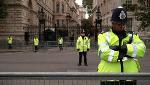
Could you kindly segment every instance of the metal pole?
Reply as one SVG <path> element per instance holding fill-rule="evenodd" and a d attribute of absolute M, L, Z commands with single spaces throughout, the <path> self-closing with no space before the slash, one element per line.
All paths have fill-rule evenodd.
<path fill-rule="evenodd" d="M 69 24 L 69 19 L 67 19 L 67 27 L 68 39 L 69 41 L 69 29 L 68 22 Z"/>
<path fill-rule="evenodd" d="M 103 32 L 102 31 L 102 19 L 100 19 L 100 26 L 99 33 Z"/>
<path fill-rule="evenodd" d="M 41 22 L 39 18 L 39 42 L 41 45 Z"/>
<path fill-rule="evenodd" d="M 95 34 L 95 41 L 97 41 L 97 26 L 98 22 L 97 24 L 97 18 L 96 20 L 95 24 L 96 22 Z"/>
<path fill-rule="evenodd" d="M 150 73 L 106 73 L 90 72 L 0 72 L 0 80 L 7 80 L 12 79 L 10 80 L 15 79 L 13 80 L 22 79 L 28 79 L 28 80 L 30 79 L 35 80 L 33 79 L 38 80 L 36 79 L 45 80 L 150 80 Z"/>
<path fill-rule="evenodd" d="M 55 23 L 55 38 L 57 42 L 57 28 Z"/>

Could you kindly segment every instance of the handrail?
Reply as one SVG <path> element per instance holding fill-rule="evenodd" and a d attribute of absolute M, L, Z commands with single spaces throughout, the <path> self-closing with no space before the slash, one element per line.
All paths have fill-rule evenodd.
<path fill-rule="evenodd" d="M 106 73 L 90 72 L 0 72 L 0 80 L 4 79 L 8 80 L 9 79 L 31 79 L 36 80 L 34 79 L 49 80 L 57 80 L 55 79 L 59 80 L 57 79 L 62 80 L 150 80 L 150 73 Z"/>

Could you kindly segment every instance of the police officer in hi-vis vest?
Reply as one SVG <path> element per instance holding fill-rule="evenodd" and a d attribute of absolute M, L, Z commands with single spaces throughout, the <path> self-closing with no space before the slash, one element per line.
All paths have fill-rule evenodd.
<path fill-rule="evenodd" d="M 8 49 L 12 49 L 12 46 L 13 40 L 12 36 L 8 36 L 7 41 L 8 45 Z"/>
<path fill-rule="evenodd" d="M 34 52 L 37 52 L 38 50 L 39 40 L 37 35 L 35 35 L 34 38 L 34 43 L 33 41 L 34 45 Z"/>
<path fill-rule="evenodd" d="M 60 36 L 58 39 L 58 45 L 61 52 L 63 49 L 63 37 Z"/>
<path fill-rule="evenodd" d="M 82 62 L 82 56 L 84 56 L 84 65 L 87 66 L 88 66 L 87 61 L 87 51 L 89 51 L 90 47 L 90 43 L 88 38 L 89 37 L 85 36 L 85 32 L 84 29 L 81 33 L 81 34 L 78 38 L 76 42 L 76 48 L 79 53 L 79 61 L 78 66 L 81 66 Z"/>
<path fill-rule="evenodd" d="M 111 18 L 112 26 L 109 31 L 102 33 L 98 35 L 98 46 L 99 46 L 98 50 L 98 54 L 101 60 L 99 65 L 98 66 L 98 72 L 103 73 L 137 73 L 140 71 L 140 67 L 138 59 L 144 57 L 145 51 L 146 51 L 146 47 L 142 40 L 139 38 L 138 34 L 136 34 L 133 32 L 129 32 L 125 31 L 125 25 L 127 21 L 127 14 L 125 9 L 121 6 L 119 6 L 119 7 L 113 10 L 113 13 Z M 136 85 L 136 80 L 108 80 L 106 81 L 101 81 L 101 85 Z"/>

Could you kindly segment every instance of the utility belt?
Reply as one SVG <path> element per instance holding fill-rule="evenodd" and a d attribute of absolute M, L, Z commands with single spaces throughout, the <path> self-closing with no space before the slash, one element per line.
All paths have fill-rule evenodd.
<path fill-rule="evenodd" d="M 122 60 L 122 61 L 126 61 L 132 59 L 137 62 L 138 60 L 135 58 L 130 58 L 125 56 Z M 120 61 L 119 59 L 118 61 Z"/>

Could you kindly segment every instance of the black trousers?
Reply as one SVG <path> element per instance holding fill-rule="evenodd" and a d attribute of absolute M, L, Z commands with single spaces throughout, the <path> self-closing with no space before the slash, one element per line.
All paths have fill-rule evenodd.
<path fill-rule="evenodd" d="M 62 44 L 59 44 L 59 47 L 60 51 L 64 49 L 63 48 Z"/>
<path fill-rule="evenodd" d="M 8 44 L 8 49 L 12 49 L 12 44 Z"/>
<path fill-rule="evenodd" d="M 36 44 L 35 49 L 34 51 L 37 52 L 38 50 L 38 46 Z"/>
<path fill-rule="evenodd" d="M 82 61 L 82 56 L 84 56 L 84 65 L 87 65 L 87 56 L 86 58 L 87 52 L 79 52 L 79 65 L 81 65 Z"/>
<path fill-rule="evenodd" d="M 101 84 L 99 85 L 137 85 L 136 82 L 136 80 L 129 81 L 123 80 L 119 81 L 101 81 Z"/>

